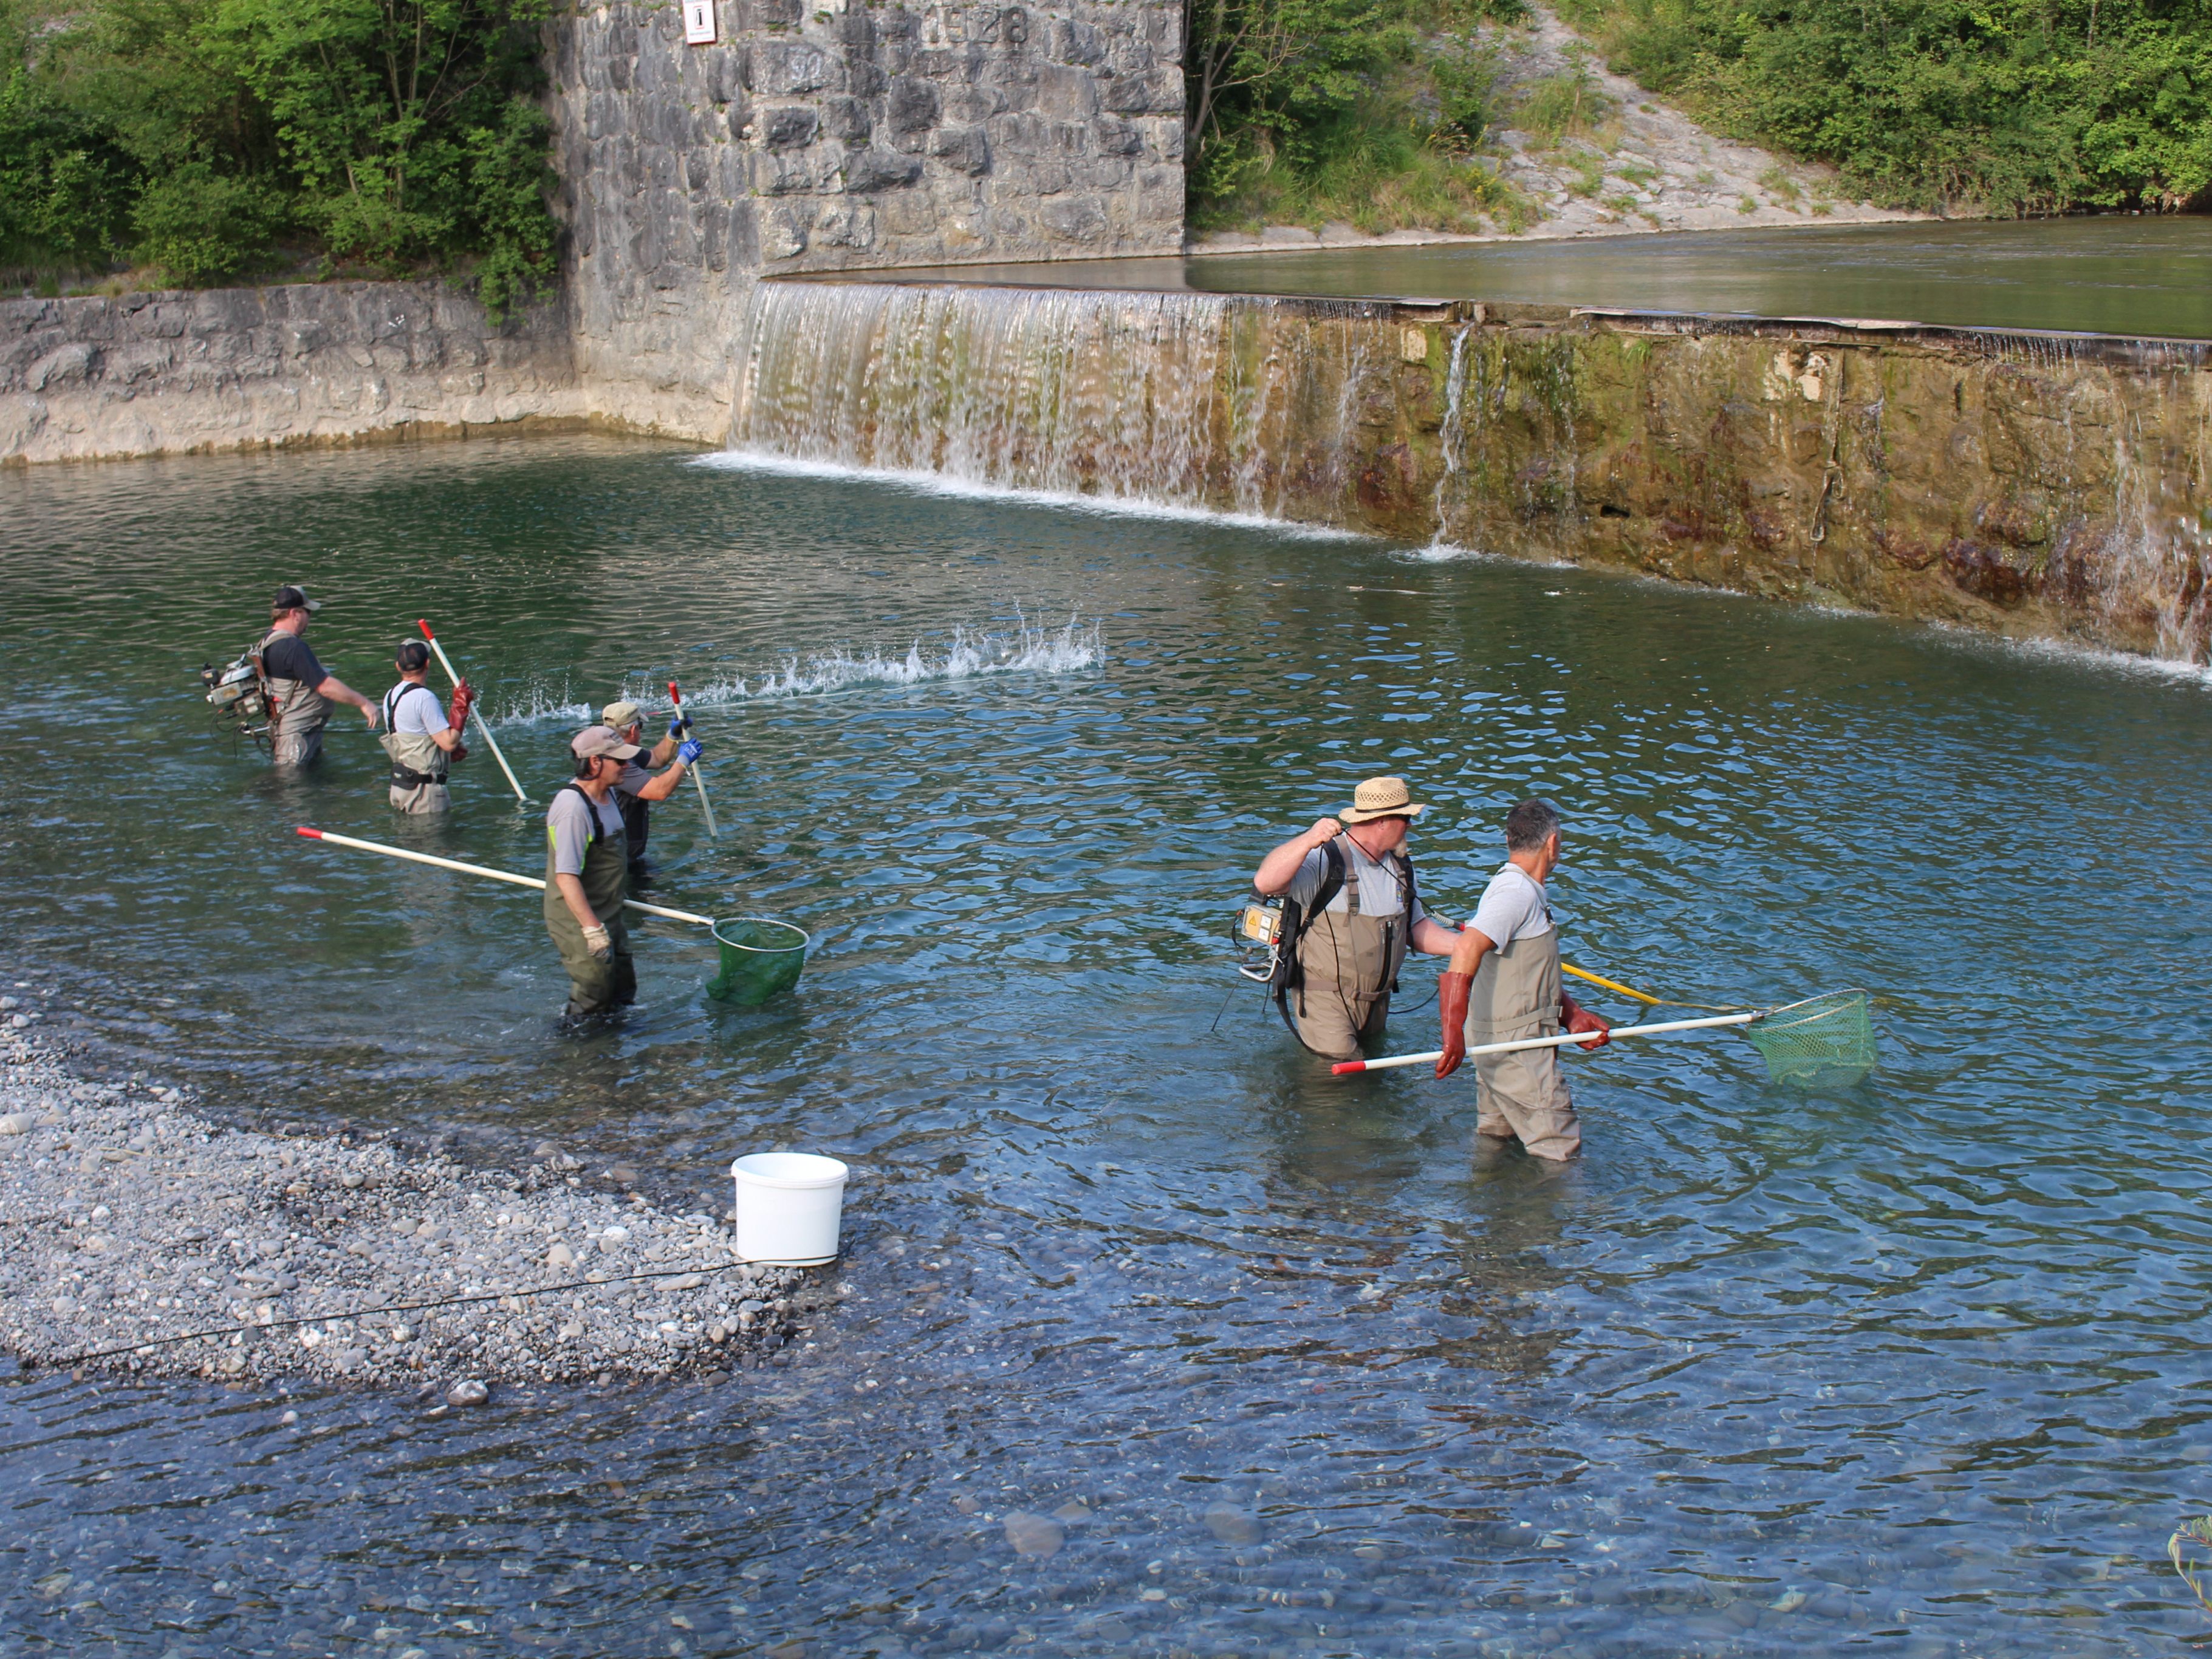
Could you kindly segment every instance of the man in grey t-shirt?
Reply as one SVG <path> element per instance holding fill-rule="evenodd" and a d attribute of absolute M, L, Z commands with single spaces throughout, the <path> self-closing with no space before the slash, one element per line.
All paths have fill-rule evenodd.
<path fill-rule="evenodd" d="M 1435 1070 L 1439 1079 L 1453 1073 L 1473 1047 L 1570 1032 L 1589 1034 L 1588 1049 L 1607 1042 L 1609 1023 L 1578 1006 L 1562 987 L 1559 939 L 1544 883 L 1560 859 L 1562 841 L 1559 815 L 1548 801 L 1530 799 L 1513 807 L 1505 822 L 1509 860 L 1491 879 L 1438 983 L 1443 1048 Z M 1583 1136 L 1555 1047 L 1476 1056 L 1478 1135 L 1502 1144 L 1517 1139 L 1534 1157 L 1563 1162 L 1578 1152 Z"/>
<path fill-rule="evenodd" d="M 1411 823 L 1426 807 L 1414 802 L 1402 778 L 1369 778 L 1356 787 L 1353 805 L 1269 852 L 1255 875 L 1255 890 L 1265 896 L 1281 895 L 1300 916 L 1295 938 L 1284 940 L 1282 949 L 1294 953 L 1295 982 L 1283 991 L 1285 1012 L 1295 995 L 1295 1033 L 1309 1050 L 1334 1060 L 1354 1058 L 1383 1030 L 1401 963 L 1409 950 L 1448 955 L 1459 939 L 1455 931 L 1429 916 L 1419 900 L 1406 844 Z"/>
<path fill-rule="evenodd" d="M 605 1012 L 635 1001 L 636 984 L 623 915 L 629 866 L 622 817 L 611 793 L 622 768 L 642 752 L 605 726 L 587 727 L 571 741 L 574 778 L 555 794 L 546 817 L 548 849 L 543 915 L 572 983 L 566 1012 L 571 1018 Z"/>

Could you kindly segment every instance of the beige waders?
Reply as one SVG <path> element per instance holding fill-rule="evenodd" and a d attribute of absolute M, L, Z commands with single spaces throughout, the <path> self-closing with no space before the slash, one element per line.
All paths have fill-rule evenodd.
<path fill-rule="evenodd" d="M 395 717 L 405 691 L 421 688 L 408 681 L 384 698 L 385 733 L 379 739 L 392 763 L 389 794 L 391 806 L 410 815 L 441 812 L 450 809 L 447 754 L 427 734 L 397 731 Z"/>
<path fill-rule="evenodd" d="M 1408 906 L 1384 915 L 1361 914 L 1356 848 L 1340 848 L 1346 873 L 1341 890 L 1346 910 L 1322 909 L 1313 915 L 1298 943 L 1302 982 L 1297 999 L 1297 1034 L 1307 1048 L 1331 1060 L 1358 1058 L 1364 1043 L 1381 1035 L 1387 1021 L 1390 995 L 1408 948 Z"/>
<path fill-rule="evenodd" d="M 313 763 L 321 754 L 324 731 L 332 708 L 331 701 L 301 681 L 264 677 L 264 685 L 270 712 L 270 734 L 275 763 L 280 767 L 303 767 Z M 284 633 L 272 628 L 256 649 L 255 659 Z"/>
<path fill-rule="evenodd" d="M 1474 1057 L 1478 1085 L 1478 1134 L 1502 1139 L 1518 1138 L 1531 1155 L 1555 1160 L 1571 1158 L 1581 1148 L 1581 1129 L 1555 1048 Z M 1560 1030 L 1561 981 L 1559 939 L 1556 927 L 1486 954 L 1472 982 L 1465 1030 L 1468 1047 L 1553 1035 Z"/>
<path fill-rule="evenodd" d="M 556 887 L 552 830 L 549 824 L 544 913 L 549 933 L 559 951 L 572 984 L 566 1012 L 572 1017 L 592 1014 L 629 1005 L 635 1000 L 636 981 L 623 914 L 628 877 L 627 841 L 621 834 L 607 836 L 594 810 L 591 816 L 592 835 L 580 877 L 586 903 L 609 934 L 614 957 L 604 964 L 592 957 L 580 926 Z"/>

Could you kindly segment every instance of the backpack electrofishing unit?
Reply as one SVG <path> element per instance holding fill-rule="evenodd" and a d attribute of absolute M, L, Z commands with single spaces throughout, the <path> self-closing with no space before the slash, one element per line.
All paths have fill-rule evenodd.
<path fill-rule="evenodd" d="M 273 752 L 271 734 L 275 713 L 262 665 L 260 647 L 258 641 L 221 671 L 204 664 L 200 672 L 207 702 L 210 705 L 219 723 L 229 725 L 237 737 Z"/>
<path fill-rule="evenodd" d="M 1286 1028 L 1304 1043 L 1291 1006 L 1291 999 L 1304 989 L 1304 971 L 1300 946 L 1306 933 L 1342 891 L 1347 877 L 1346 857 L 1340 845 L 1334 839 L 1320 848 L 1324 862 L 1319 884 L 1310 900 L 1304 903 L 1280 895 L 1271 896 L 1253 890 L 1234 915 L 1231 935 L 1237 950 L 1237 971 L 1246 978 L 1266 987 Z M 1417 902 L 1412 861 L 1400 855 L 1403 878 L 1403 908 L 1399 921 L 1390 926 L 1407 929 L 1408 942 Z M 1389 932 L 1386 932 L 1385 960 L 1393 957 Z M 1395 974 L 1387 989 L 1394 995 L 1399 988 Z"/>

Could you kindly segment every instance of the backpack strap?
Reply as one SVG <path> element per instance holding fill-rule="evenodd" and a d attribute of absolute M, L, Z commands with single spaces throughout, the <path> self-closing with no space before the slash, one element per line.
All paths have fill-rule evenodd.
<path fill-rule="evenodd" d="M 384 701 L 384 715 L 387 730 L 396 731 L 396 713 L 406 692 L 415 690 L 428 692 L 435 699 L 435 695 L 426 684 L 404 681 L 386 695 Z"/>
<path fill-rule="evenodd" d="M 1299 953 L 1301 943 L 1315 916 L 1325 910 L 1344 888 L 1347 863 L 1341 849 L 1334 840 L 1323 846 L 1324 866 L 1321 881 L 1311 901 L 1304 905 L 1285 899 L 1279 938 L 1280 942 L 1270 990 L 1280 1018 L 1293 1036 L 1311 1051 L 1300 1035 L 1287 1001 L 1291 993 L 1304 989 L 1304 974 Z"/>
<path fill-rule="evenodd" d="M 556 798 L 561 793 L 574 792 L 586 805 L 590 832 L 588 845 L 595 847 L 605 838 L 605 831 L 596 806 L 588 794 L 575 781 L 570 781 L 556 793 Z"/>

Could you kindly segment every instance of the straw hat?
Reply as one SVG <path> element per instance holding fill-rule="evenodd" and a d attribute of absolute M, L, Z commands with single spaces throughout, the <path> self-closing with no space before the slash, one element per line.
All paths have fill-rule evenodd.
<path fill-rule="evenodd" d="M 1341 823 L 1354 825 L 1388 817 L 1415 817 L 1426 810 L 1425 804 L 1413 804 L 1407 783 L 1400 777 L 1388 776 L 1368 779 L 1356 787 L 1353 805 L 1337 814 Z"/>

